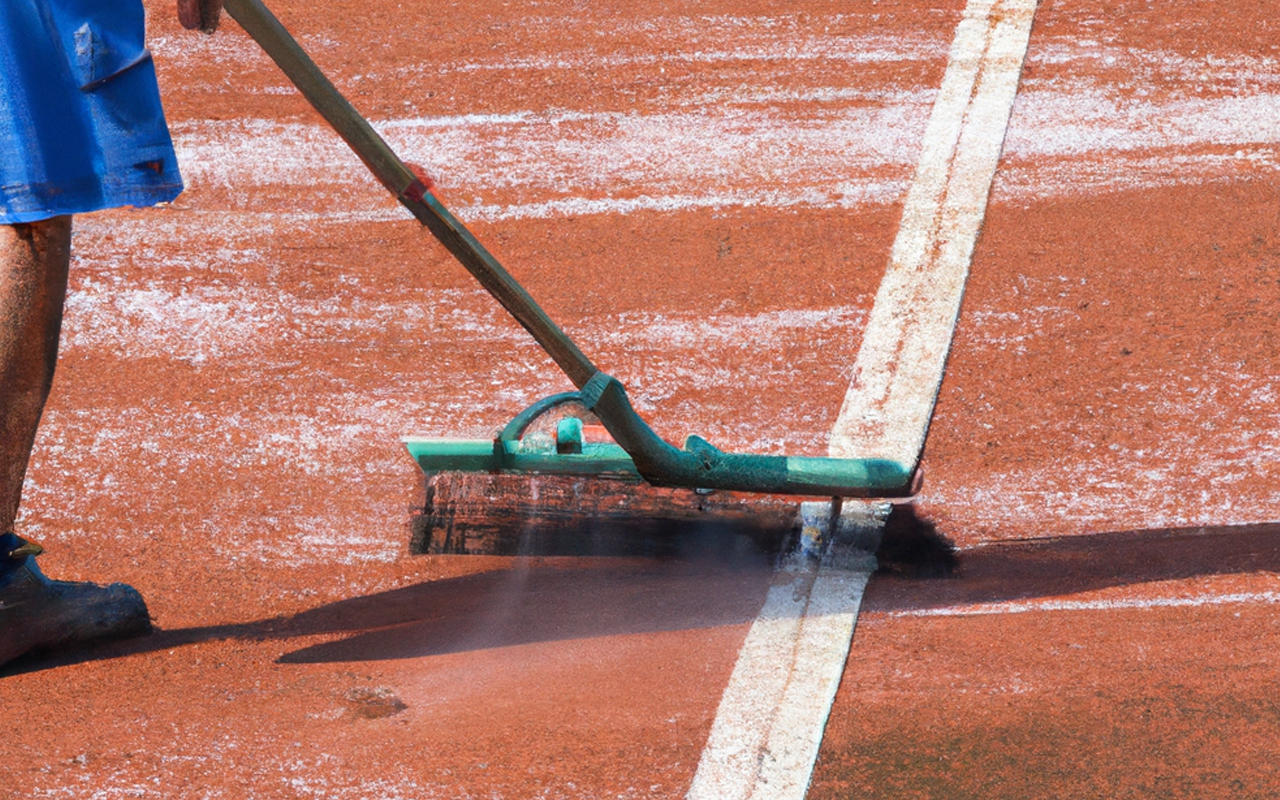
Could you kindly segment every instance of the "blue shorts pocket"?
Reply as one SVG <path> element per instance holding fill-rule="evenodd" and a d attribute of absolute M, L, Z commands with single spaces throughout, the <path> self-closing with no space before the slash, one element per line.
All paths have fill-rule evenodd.
<path fill-rule="evenodd" d="M 81 91 L 92 91 L 115 76 L 151 58 L 145 43 L 145 19 L 142 4 L 133 0 L 65 0 L 60 4 L 59 29 L 72 73 Z"/>

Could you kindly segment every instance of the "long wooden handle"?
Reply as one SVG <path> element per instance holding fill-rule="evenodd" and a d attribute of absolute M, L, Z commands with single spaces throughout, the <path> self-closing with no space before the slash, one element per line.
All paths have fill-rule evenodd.
<path fill-rule="evenodd" d="M 470 231 L 432 195 L 360 113 L 342 95 L 261 0 L 224 0 L 224 8 L 255 40 L 381 182 L 438 239 L 509 313 L 531 334 L 578 388 L 583 388 L 598 370 L 594 365 Z"/>

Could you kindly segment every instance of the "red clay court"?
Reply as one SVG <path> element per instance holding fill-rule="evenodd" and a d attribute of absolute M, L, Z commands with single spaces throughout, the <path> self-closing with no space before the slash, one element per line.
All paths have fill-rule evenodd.
<path fill-rule="evenodd" d="M 188 190 L 171 207 L 78 216 L 61 365 L 29 473 L 21 532 L 48 548 L 40 563 L 55 578 L 130 582 L 146 595 L 159 631 L 146 639 L 18 663 L 0 678 L 0 796 L 20 798 L 683 798 L 689 791 L 740 651 L 775 579 L 775 558 L 746 548 L 706 548 L 667 558 L 413 555 L 408 547 L 423 478 L 399 440 L 406 435 L 486 437 L 536 397 L 570 388 L 534 343 L 382 189 L 231 19 L 211 38 L 180 30 L 169 1 L 148 0 L 150 41 Z M 923 459 L 925 484 L 915 504 L 958 558 L 949 578 L 935 561 L 886 557 L 868 586 L 808 791 L 808 798 L 1273 797 L 1280 793 L 1280 659 L 1280 26 L 1265 3 L 1039 2 Z M 736 451 L 825 455 L 901 221 L 966 2 L 416 3 L 275 0 L 272 7 L 339 87 L 404 157 L 428 166 L 450 206 L 674 442 L 693 431 Z"/>

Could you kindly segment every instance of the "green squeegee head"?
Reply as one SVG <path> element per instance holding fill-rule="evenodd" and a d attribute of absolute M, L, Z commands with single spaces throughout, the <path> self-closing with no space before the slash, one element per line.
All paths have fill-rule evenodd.
<path fill-rule="evenodd" d="M 575 399 L 598 417 L 617 444 L 603 449 L 583 447 L 581 453 L 527 453 L 511 439 L 477 442 L 410 440 L 410 450 L 425 471 L 552 472 L 577 474 L 634 473 L 655 486 L 734 490 L 746 492 L 844 497 L 897 497 L 913 495 L 919 484 L 919 471 L 890 460 L 773 456 L 724 453 L 699 437 L 690 437 L 682 450 L 665 442 L 635 413 L 620 382 L 600 371 L 503 266 L 443 204 L 338 91 L 261 0 L 224 0 L 226 10 L 256 41 L 381 182 L 537 341 L 579 390 Z"/>

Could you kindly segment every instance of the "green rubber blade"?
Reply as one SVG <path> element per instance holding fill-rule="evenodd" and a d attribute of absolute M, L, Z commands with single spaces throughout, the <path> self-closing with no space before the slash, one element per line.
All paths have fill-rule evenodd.
<path fill-rule="evenodd" d="M 588 476 L 600 474 L 640 476 L 633 461 L 621 447 L 610 443 L 583 443 L 581 453 L 558 453 L 554 450 L 530 452 L 513 441 L 405 438 L 405 446 L 423 471 L 428 474 L 445 471 L 476 472 L 510 472 L 540 474 L 558 474 Z"/>
<path fill-rule="evenodd" d="M 525 448 L 517 441 L 405 438 L 403 443 L 424 473 L 430 474 L 447 471 L 468 472 L 551 474 L 582 476 L 607 475 L 641 477 L 632 459 L 620 446 L 610 443 L 583 443 L 581 453 L 559 453 L 552 449 Z M 879 459 L 842 459 L 815 457 L 763 457 L 785 464 L 785 477 L 772 492 L 837 496 L 896 496 L 913 480 L 911 471 L 896 462 Z M 749 476 L 744 476 L 741 491 L 757 491 Z M 745 474 L 750 472 L 752 456 L 736 456 L 743 464 Z"/>

